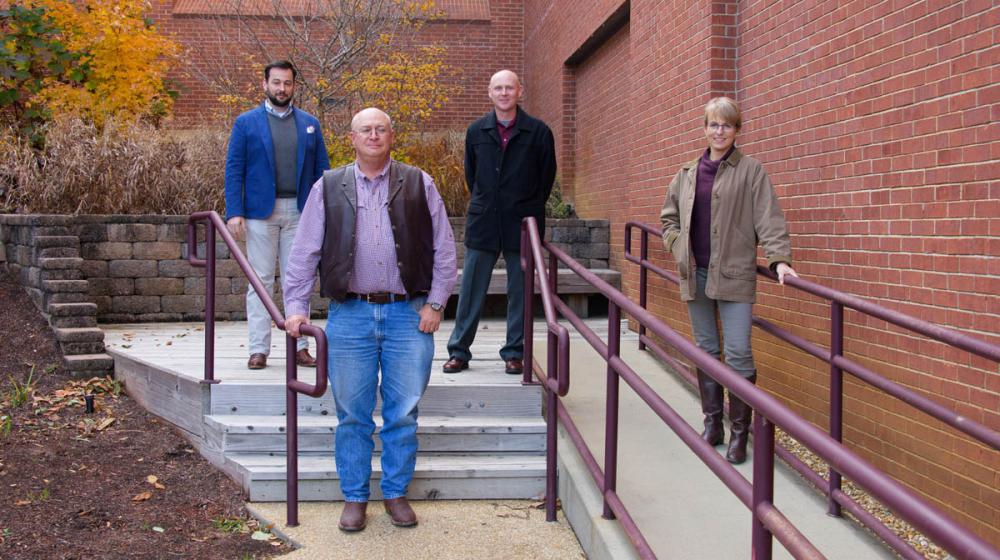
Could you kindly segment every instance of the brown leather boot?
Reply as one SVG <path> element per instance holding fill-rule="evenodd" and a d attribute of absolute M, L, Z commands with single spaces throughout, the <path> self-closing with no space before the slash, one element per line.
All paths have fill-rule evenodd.
<path fill-rule="evenodd" d="M 345 502 L 341 517 L 338 526 L 340 530 L 347 532 L 357 532 L 363 530 L 366 525 L 366 514 L 367 502 Z"/>
<path fill-rule="evenodd" d="M 398 527 L 415 527 L 418 523 L 415 513 L 410 506 L 406 497 L 400 497 L 392 499 L 384 499 L 384 505 L 385 511 L 389 514 L 392 524 Z"/>
<path fill-rule="evenodd" d="M 730 392 L 729 397 L 729 415 L 731 423 L 731 435 L 726 457 L 729 462 L 735 464 L 741 464 L 745 462 L 747 457 L 747 446 L 751 423 L 753 410 L 750 406 Z M 755 384 L 756 374 L 747 377 L 747 380 Z"/>
<path fill-rule="evenodd" d="M 723 415 L 723 387 L 713 379 L 699 370 L 697 374 L 699 391 L 704 419 L 704 430 L 701 435 L 702 439 L 714 446 L 723 443 L 724 438 Z"/>

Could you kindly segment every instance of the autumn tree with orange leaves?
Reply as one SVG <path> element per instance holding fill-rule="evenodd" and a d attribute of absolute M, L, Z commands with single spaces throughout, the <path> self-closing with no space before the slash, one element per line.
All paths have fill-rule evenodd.
<path fill-rule="evenodd" d="M 148 5 L 144 0 L 23 0 L 0 12 L 0 61 L 6 62 L 6 72 L 0 72 L 0 105 L 22 130 L 43 121 L 64 116 L 79 117 L 100 127 L 108 118 L 125 119 L 142 118 L 156 121 L 170 114 L 174 96 L 167 86 L 166 75 L 176 62 L 180 49 L 179 45 L 160 33 L 144 16 Z"/>

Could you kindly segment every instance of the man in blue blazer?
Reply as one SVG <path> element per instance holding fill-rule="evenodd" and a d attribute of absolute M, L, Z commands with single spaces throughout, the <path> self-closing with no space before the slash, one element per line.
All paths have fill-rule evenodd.
<path fill-rule="evenodd" d="M 227 229 L 238 238 L 246 235 L 247 258 L 269 294 L 273 298 L 276 259 L 283 277 L 302 209 L 312 186 L 330 166 L 319 122 L 314 116 L 292 106 L 296 74 L 294 66 L 289 61 L 277 61 L 265 66 L 263 87 L 266 98 L 261 106 L 240 115 L 235 121 L 229 143 L 225 173 Z M 249 369 L 264 369 L 271 345 L 271 319 L 253 286 L 247 286 L 247 318 L 249 334 Z M 296 359 L 300 366 L 315 367 L 315 359 L 309 354 L 305 337 L 299 338 Z"/>

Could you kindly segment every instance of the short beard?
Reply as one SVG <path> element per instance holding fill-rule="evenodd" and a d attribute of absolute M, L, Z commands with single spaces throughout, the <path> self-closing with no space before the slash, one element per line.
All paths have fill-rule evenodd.
<path fill-rule="evenodd" d="M 270 102 L 272 106 L 277 107 L 283 108 L 289 106 L 292 100 L 292 96 L 289 96 L 286 100 L 282 101 L 277 98 L 269 93 L 268 92 L 267 97 Z"/>

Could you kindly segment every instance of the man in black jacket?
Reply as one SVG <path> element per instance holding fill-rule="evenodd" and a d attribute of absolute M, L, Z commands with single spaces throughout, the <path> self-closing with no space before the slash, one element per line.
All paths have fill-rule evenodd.
<path fill-rule="evenodd" d="M 508 374 L 521 374 L 523 370 L 524 277 L 520 264 L 520 223 L 524 217 L 533 216 L 538 220 L 540 232 L 544 232 L 545 205 L 552 189 L 556 173 L 555 147 L 552 132 L 545 123 L 527 114 L 517 105 L 523 91 L 516 73 L 502 69 L 491 77 L 488 93 L 495 108 L 471 124 L 467 131 L 465 147 L 465 169 L 467 185 L 471 195 L 467 216 L 465 234 L 466 250 L 455 327 L 448 343 L 449 359 L 443 366 L 444 373 L 456 373 L 466 369 L 471 358 L 470 347 L 474 339 L 494 266 L 502 252 L 507 268 L 507 325 L 506 344 L 499 350 Z"/>

